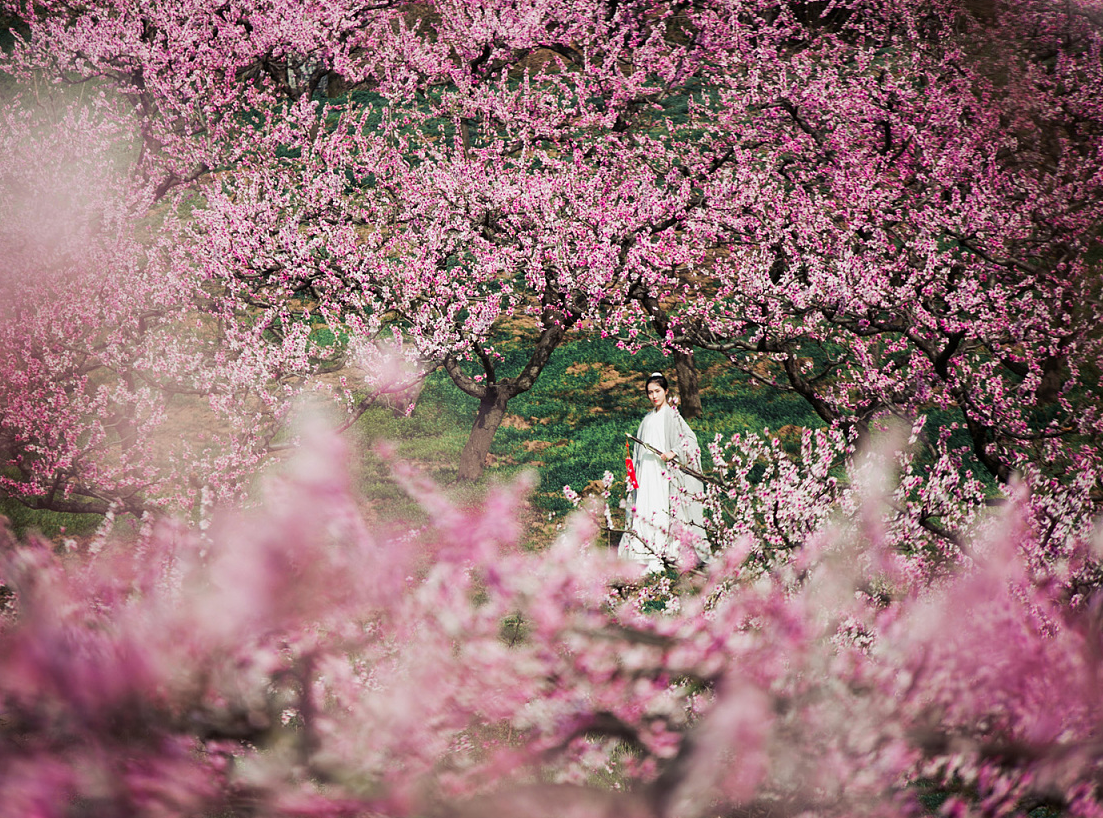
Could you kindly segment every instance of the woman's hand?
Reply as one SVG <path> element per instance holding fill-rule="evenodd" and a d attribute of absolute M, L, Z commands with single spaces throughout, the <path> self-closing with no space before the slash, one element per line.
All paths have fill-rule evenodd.
<path fill-rule="evenodd" d="M 661 458 L 665 464 L 675 459 L 676 455 L 674 451 L 668 451 L 660 456 Z"/>

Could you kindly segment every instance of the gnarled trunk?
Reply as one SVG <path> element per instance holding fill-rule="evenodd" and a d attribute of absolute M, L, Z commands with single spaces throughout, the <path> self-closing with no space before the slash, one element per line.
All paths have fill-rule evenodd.
<path fill-rule="evenodd" d="M 475 344 L 475 351 L 484 369 L 486 381 L 477 381 L 463 372 L 456 358 L 449 356 L 444 359 L 443 366 L 456 385 L 464 392 L 479 399 L 480 403 L 473 428 L 460 458 L 458 480 L 476 480 L 481 476 L 493 438 L 505 414 L 508 400 L 531 389 L 554 351 L 563 341 L 569 328 L 578 321 L 577 313 L 566 313 L 549 308 L 544 317 L 545 326 L 532 350 L 528 361 L 518 376 L 499 380 L 495 376 L 493 361 L 479 345 Z"/>
<path fill-rule="evenodd" d="M 504 416 L 510 395 L 506 390 L 490 386 L 481 399 L 477 415 L 467 442 L 460 456 L 458 476 L 459 480 L 476 480 L 481 476 L 493 438 Z"/>

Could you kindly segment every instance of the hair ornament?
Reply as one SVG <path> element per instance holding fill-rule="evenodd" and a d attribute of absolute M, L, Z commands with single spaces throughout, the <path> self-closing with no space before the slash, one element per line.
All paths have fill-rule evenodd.
<path fill-rule="evenodd" d="M 663 377 L 662 373 L 660 372 L 654 372 L 648 377 Z"/>

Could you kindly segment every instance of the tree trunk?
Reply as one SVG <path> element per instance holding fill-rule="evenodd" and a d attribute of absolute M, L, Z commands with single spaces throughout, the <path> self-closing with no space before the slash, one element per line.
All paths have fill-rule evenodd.
<path fill-rule="evenodd" d="M 510 399 L 531 389 L 554 351 L 563 341 L 567 332 L 578 320 L 578 313 L 546 305 L 542 319 L 544 327 L 528 361 L 517 377 L 496 380 L 492 359 L 478 343 L 474 343 L 474 349 L 483 366 L 488 381 L 480 383 L 464 373 L 456 358 L 449 355 L 442 362 L 445 369 L 456 385 L 467 394 L 480 399 L 480 405 L 471 433 L 460 458 L 458 480 L 476 480 L 481 476 L 493 438 L 505 414 L 507 404 Z"/>
<path fill-rule="evenodd" d="M 682 416 L 687 419 L 701 417 L 703 413 L 700 394 L 698 373 L 695 364 L 692 350 L 685 352 L 674 350 L 674 357 L 680 404 L 679 409 Z"/>
<path fill-rule="evenodd" d="M 349 92 L 348 82 L 338 73 L 334 71 L 330 71 L 326 76 L 326 96 L 331 99 L 343 96 Z"/>
<path fill-rule="evenodd" d="M 504 416 L 510 395 L 504 390 L 492 386 L 487 389 L 485 396 L 481 398 L 477 415 L 468 440 L 460 456 L 458 480 L 477 480 L 482 474 L 493 438 Z"/>
<path fill-rule="evenodd" d="M 699 379 L 692 352 L 687 345 L 685 353 L 677 348 L 673 351 L 680 404 L 678 409 L 685 419 L 701 417 L 703 413 L 700 395 Z M 651 318 L 658 339 L 668 339 L 670 324 L 667 314 L 658 300 L 654 296 L 645 293 L 635 295 Z M 679 341 L 684 344 L 688 341 L 684 338 Z"/>

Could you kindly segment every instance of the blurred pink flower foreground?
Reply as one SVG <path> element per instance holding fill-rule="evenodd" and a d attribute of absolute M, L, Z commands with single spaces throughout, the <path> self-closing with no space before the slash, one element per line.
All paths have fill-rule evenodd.
<path fill-rule="evenodd" d="M 342 443 L 329 434 L 309 431 L 288 479 L 272 484 L 265 508 L 219 517 L 204 535 L 166 523 L 139 544 L 58 558 L 45 542 L 3 543 L 2 580 L 11 593 L 0 637 L 0 816 L 375 815 L 565 816 L 916 815 L 925 787 L 949 793 L 948 814 L 1011 815 L 1045 803 L 1078 815 L 1100 815 L 1100 595 L 1074 610 L 1067 602 L 1072 580 L 1088 571 L 1091 543 L 1055 568 L 1038 568 L 1029 518 L 1012 502 L 973 547 L 974 563 L 928 587 L 910 579 L 905 560 L 859 526 L 836 524 L 812 536 L 794 561 L 771 574 L 749 573 L 740 546 L 727 549 L 681 598 L 678 612 L 645 617 L 632 599 L 630 570 L 593 543 L 591 523 L 584 514 L 549 548 L 536 554 L 520 548 L 519 510 L 530 487 L 523 481 L 493 492 L 479 509 L 459 509 L 414 471 L 396 466 L 398 477 L 434 521 L 423 531 L 365 525 L 350 491 Z"/>

